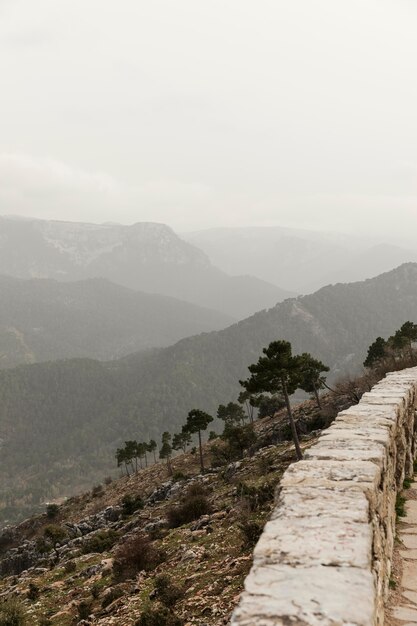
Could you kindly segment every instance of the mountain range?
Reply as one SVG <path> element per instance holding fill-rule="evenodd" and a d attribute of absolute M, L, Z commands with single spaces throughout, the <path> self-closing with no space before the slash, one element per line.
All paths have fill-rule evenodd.
<path fill-rule="evenodd" d="M 295 292 L 304 294 L 311 293 L 326 285 L 364 280 L 390 270 L 403 263 L 417 261 L 417 250 L 408 242 L 383 241 L 373 237 L 362 237 L 331 232 L 325 232 L 277 227 L 256 228 L 218 228 L 182 234 L 183 238 L 205 252 L 215 265 L 232 275 L 250 272 L 260 278 Z"/>
<path fill-rule="evenodd" d="M 257 360 L 262 348 L 275 339 L 291 340 L 295 352 L 310 352 L 331 367 L 330 380 L 359 371 L 369 345 L 378 335 L 389 336 L 407 319 L 417 323 L 417 264 L 406 264 L 393 271 L 363 282 L 325 287 L 313 294 L 287 300 L 266 311 L 262 311 L 223 330 L 183 339 L 171 347 L 133 354 L 122 359 L 105 363 L 89 359 L 79 359 L 37 364 L 0 371 L 0 437 L 3 442 L 0 469 L 5 480 L 1 498 L 3 502 L 39 498 L 63 494 L 90 483 L 110 470 L 115 448 L 126 439 L 158 439 L 164 429 L 174 432 L 183 424 L 190 409 L 199 408 L 214 413 L 218 405 L 235 399 L 239 391 L 238 380 L 247 376 L 247 366 Z"/>
<path fill-rule="evenodd" d="M 114 359 L 140 350 L 171 345 L 182 338 L 203 332 L 222 329 L 235 321 L 232 317 L 166 296 L 135 291 L 115 284 L 105 279 L 94 279 L 72 282 L 60 282 L 49 279 L 18 279 L 7 276 L 0 276 L 0 368 L 11 367 L 20 364 L 75 357 L 88 357 L 104 360 Z"/>
<path fill-rule="evenodd" d="M 117 224 L 93 224 L 0 217 L 0 272 L 17 278 L 49 278 L 64 281 L 73 281 L 101 277 L 131 289 L 174 297 L 203 307 L 216 310 L 237 319 L 241 319 L 259 310 L 273 306 L 278 302 L 295 294 L 251 275 L 230 276 L 213 265 L 205 253 L 176 235 L 173 230 L 164 224 L 152 223 L 139 223 L 129 226 Z"/>

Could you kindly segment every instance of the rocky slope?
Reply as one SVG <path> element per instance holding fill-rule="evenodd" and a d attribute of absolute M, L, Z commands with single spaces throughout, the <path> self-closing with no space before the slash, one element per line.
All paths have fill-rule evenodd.
<path fill-rule="evenodd" d="M 204 476 L 199 473 L 197 455 L 187 454 L 176 457 L 173 462 L 174 478 L 169 478 L 165 464 L 158 463 L 129 477 L 125 477 L 68 500 L 55 509 L 49 507 L 49 513 L 30 518 L 18 526 L 5 529 L 0 537 L 0 598 L 10 604 L 12 610 L 26 616 L 26 620 L 18 623 L 34 626 L 106 625 L 141 626 L 140 617 L 143 613 L 158 614 L 157 626 L 219 626 L 227 624 L 241 592 L 244 579 L 251 565 L 253 545 L 271 511 L 275 489 L 284 470 L 294 458 L 293 445 L 285 441 L 286 419 L 282 413 L 254 424 L 258 438 L 252 455 L 226 465 L 217 465 L 212 442 L 204 447 L 205 463 L 210 468 Z M 330 398 L 325 399 L 322 413 L 309 401 L 296 409 L 295 415 L 303 435 L 303 448 L 315 441 L 318 431 L 308 431 L 328 422 L 338 409 Z M 204 499 L 206 507 L 203 512 L 195 509 L 191 520 L 172 518 L 172 513 L 181 503 L 190 501 L 193 493 Z M 161 574 L 169 577 L 161 582 Z"/>
<path fill-rule="evenodd" d="M 99 277 L 106 278 L 115 283 L 137 290 L 171 296 L 242 319 L 258 310 L 272 306 L 293 294 L 252 276 L 230 276 L 212 265 L 209 259 L 202 251 L 182 240 L 167 225 L 154 223 L 139 223 L 129 226 L 114 224 L 93 224 L 19 219 L 0 217 L 0 265 L 2 273 L 21 278 L 51 278 L 68 281 Z"/>

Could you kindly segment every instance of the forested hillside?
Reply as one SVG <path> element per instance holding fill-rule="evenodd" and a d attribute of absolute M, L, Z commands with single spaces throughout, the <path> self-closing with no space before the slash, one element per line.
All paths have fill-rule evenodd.
<path fill-rule="evenodd" d="M 23 280 L 0 275 L 0 368 L 15 366 L 19 364 L 75 357 L 88 357 L 104 360 L 120 357 L 139 350 L 167 346 L 182 338 L 202 332 L 221 329 L 231 324 L 235 320 L 226 315 L 166 296 L 133 291 L 104 279 L 92 279 L 83 281 L 62 283 L 54 280 L 39 279 Z"/>
<path fill-rule="evenodd" d="M 238 380 L 247 376 L 247 365 L 256 360 L 262 348 L 275 339 L 290 340 L 295 352 L 309 352 L 331 367 L 330 379 L 358 369 L 366 356 L 368 346 L 378 335 L 389 336 L 406 320 L 417 322 L 417 264 L 407 264 L 394 271 L 364 282 L 323 288 L 318 293 L 284 302 L 269 310 L 261 312 L 224 330 L 182 340 L 171 347 L 130 356 L 110 363 L 101 363 L 90 360 L 76 360 L 27 366 L 0 372 L 0 436 L 3 441 L 0 469 L 5 477 L 10 502 L 22 491 L 44 497 L 70 491 L 78 486 L 90 483 L 112 467 L 115 447 L 126 439 L 159 439 L 163 430 L 174 432 L 184 423 L 187 412 L 194 407 L 213 413 L 219 404 L 235 399 L 239 391 Z"/>

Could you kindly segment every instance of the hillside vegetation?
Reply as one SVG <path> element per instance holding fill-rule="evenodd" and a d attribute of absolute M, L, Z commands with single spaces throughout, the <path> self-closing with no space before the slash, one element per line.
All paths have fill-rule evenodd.
<path fill-rule="evenodd" d="M 168 348 L 135 355 L 109 363 L 81 359 L 27 366 L 0 372 L 0 436 L 2 440 L 0 470 L 4 476 L 2 502 L 7 505 L 3 515 L 33 500 L 33 507 L 42 498 L 68 494 L 74 489 L 87 486 L 112 469 L 115 449 L 127 439 L 158 440 L 164 430 L 178 431 L 190 409 L 199 408 L 213 415 L 219 405 L 236 399 L 240 389 L 238 381 L 247 377 L 247 366 L 257 360 L 263 347 L 277 339 L 290 340 L 294 353 L 309 352 L 330 367 L 329 380 L 359 369 L 365 358 L 367 349 L 376 336 L 389 336 L 407 320 L 417 322 L 417 266 L 410 263 L 377 278 L 360 283 L 327 287 L 312 295 L 287 301 L 224 330 L 186 339 Z"/>
<path fill-rule="evenodd" d="M 11 367 L 21 364 L 75 357 L 88 357 L 103 360 L 119 358 L 132 352 L 150 348 L 167 346 L 185 337 L 203 332 L 222 329 L 235 321 L 229 316 L 165 296 L 134 291 L 101 278 L 65 283 L 43 279 L 24 280 L 0 275 L 0 368 Z"/>
<path fill-rule="evenodd" d="M 252 561 L 253 547 L 274 505 L 274 493 L 284 470 L 295 458 L 292 445 L 279 439 L 286 417 L 281 413 L 273 417 L 256 422 L 257 444 L 242 460 L 219 466 L 214 453 L 216 441 L 205 445 L 203 450 L 207 472 L 201 476 L 197 454 L 182 454 L 172 460 L 173 476 L 169 476 L 166 463 L 157 463 L 130 476 L 96 486 L 89 492 L 69 499 L 59 506 L 49 505 L 44 513 L 0 534 L 0 595 L 13 612 L 21 616 L 18 626 L 71 626 L 94 614 L 94 623 L 100 625 L 147 626 L 226 625 L 237 602 Z M 303 433 L 302 448 L 312 445 L 319 431 L 312 431 L 321 415 L 314 402 L 306 402 L 294 412 Z M 323 398 L 325 415 L 334 415 L 337 410 L 329 397 Z"/>

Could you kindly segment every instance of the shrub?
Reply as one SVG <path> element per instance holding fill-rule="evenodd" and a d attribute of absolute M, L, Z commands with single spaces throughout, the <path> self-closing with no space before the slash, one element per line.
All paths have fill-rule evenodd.
<path fill-rule="evenodd" d="M 155 587 L 156 595 L 160 602 L 167 607 L 172 607 L 182 598 L 184 594 L 183 590 L 174 584 L 169 576 L 165 575 L 159 575 L 155 580 Z"/>
<path fill-rule="evenodd" d="M 102 485 L 100 484 L 98 485 L 93 487 L 92 491 L 91 493 L 92 497 L 100 497 L 103 495 L 104 491 L 104 489 Z"/>
<path fill-rule="evenodd" d="M 202 515 L 210 513 L 211 507 L 203 486 L 197 483 L 190 486 L 179 503 L 168 508 L 167 513 L 168 523 L 171 528 L 175 528 L 189 522 L 193 521 L 201 517 Z"/>
<path fill-rule="evenodd" d="M 105 485 L 109 486 L 113 481 L 112 477 L 111 476 L 107 476 L 104 480 Z"/>
<path fill-rule="evenodd" d="M 38 600 L 40 593 L 39 587 L 35 584 L 31 582 L 29 585 L 29 590 L 28 588 L 27 596 L 29 600 L 34 601 Z"/>
<path fill-rule="evenodd" d="M 258 522 L 249 520 L 245 520 L 239 524 L 239 528 L 243 537 L 243 547 L 252 548 L 257 542 L 262 532 L 262 526 Z"/>
<path fill-rule="evenodd" d="M 405 508 L 406 498 L 399 494 L 398 493 L 396 500 L 395 509 L 397 517 L 405 517 L 406 513 Z"/>
<path fill-rule="evenodd" d="M 54 503 L 49 503 L 46 508 L 46 512 L 48 519 L 52 519 L 56 518 L 59 512 L 59 507 L 58 505 Z"/>
<path fill-rule="evenodd" d="M 64 568 L 65 573 L 69 574 L 75 572 L 77 568 L 76 565 L 75 561 L 70 560 L 65 563 Z"/>
<path fill-rule="evenodd" d="M 62 527 L 58 525 L 52 524 L 48 524 L 50 525 L 45 526 L 43 530 L 44 537 L 54 543 L 58 542 L 64 539 L 67 535 L 66 531 Z"/>
<path fill-rule="evenodd" d="M 149 538 L 138 535 L 130 539 L 120 546 L 115 555 L 115 559 L 113 565 L 113 574 L 116 580 L 125 580 L 133 577 L 141 570 L 150 571 L 154 569 L 163 559 L 163 554 L 155 548 Z"/>
<path fill-rule="evenodd" d="M 149 608 L 144 610 L 141 615 L 139 619 L 135 624 L 135 626 L 183 626 L 183 620 L 182 620 L 166 607 L 162 607 L 160 608 Z"/>
<path fill-rule="evenodd" d="M 215 431 L 213 431 L 213 430 L 209 432 L 209 436 L 208 439 L 209 441 L 213 441 L 213 440 L 217 439 L 218 435 Z"/>
<path fill-rule="evenodd" d="M 89 602 L 84 600 L 79 603 L 77 607 L 78 611 L 78 615 L 80 620 L 84 620 L 88 619 L 91 613 L 92 606 L 91 602 Z"/>
<path fill-rule="evenodd" d="M 123 596 L 123 590 L 118 587 L 113 587 L 109 589 L 108 589 L 102 601 L 101 605 L 103 609 L 110 605 L 114 601 L 122 596 Z"/>
<path fill-rule="evenodd" d="M 25 626 L 27 623 L 24 610 L 22 606 L 16 599 L 11 599 L 6 601 L 0 605 L 0 626 Z"/>
<path fill-rule="evenodd" d="M 237 492 L 239 497 L 247 500 L 250 510 L 254 511 L 260 508 L 268 502 L 272 501 L 274 498 L 274 493 L 275 489 L 273 484 L 266 482 L 257 486 L 253 486 L 243 482 L 237 484 Z"/>
<path fill-rule="evenodd" d="M 102 530 L 98 532 L 92 537 L 90 539 L 86 540 L 82 547 L 83 554 L 96 553 L 101 553 L 105 551 L 110 550 L 116 542 L 118 538 L 118 534 L 116 531 L 109 529 L 111 530 Z"/>
<path fill-rule="evenodd" d="M 123 497 L 121 502 L 123 511 L 123 515 L 128 516 L 134 513 L 135 511 L 143 508 L 144 504 L 142 497 L 138 494 L 134 496 L 128 494 Z"/>
<path fill-rule="evenodd" d="M 187 478 L 183 472 L 179 471 L 175 471 L 173 474 L 172 479 L 174 482 L 178 482 L 179 481 L 184 480 Z"/>

